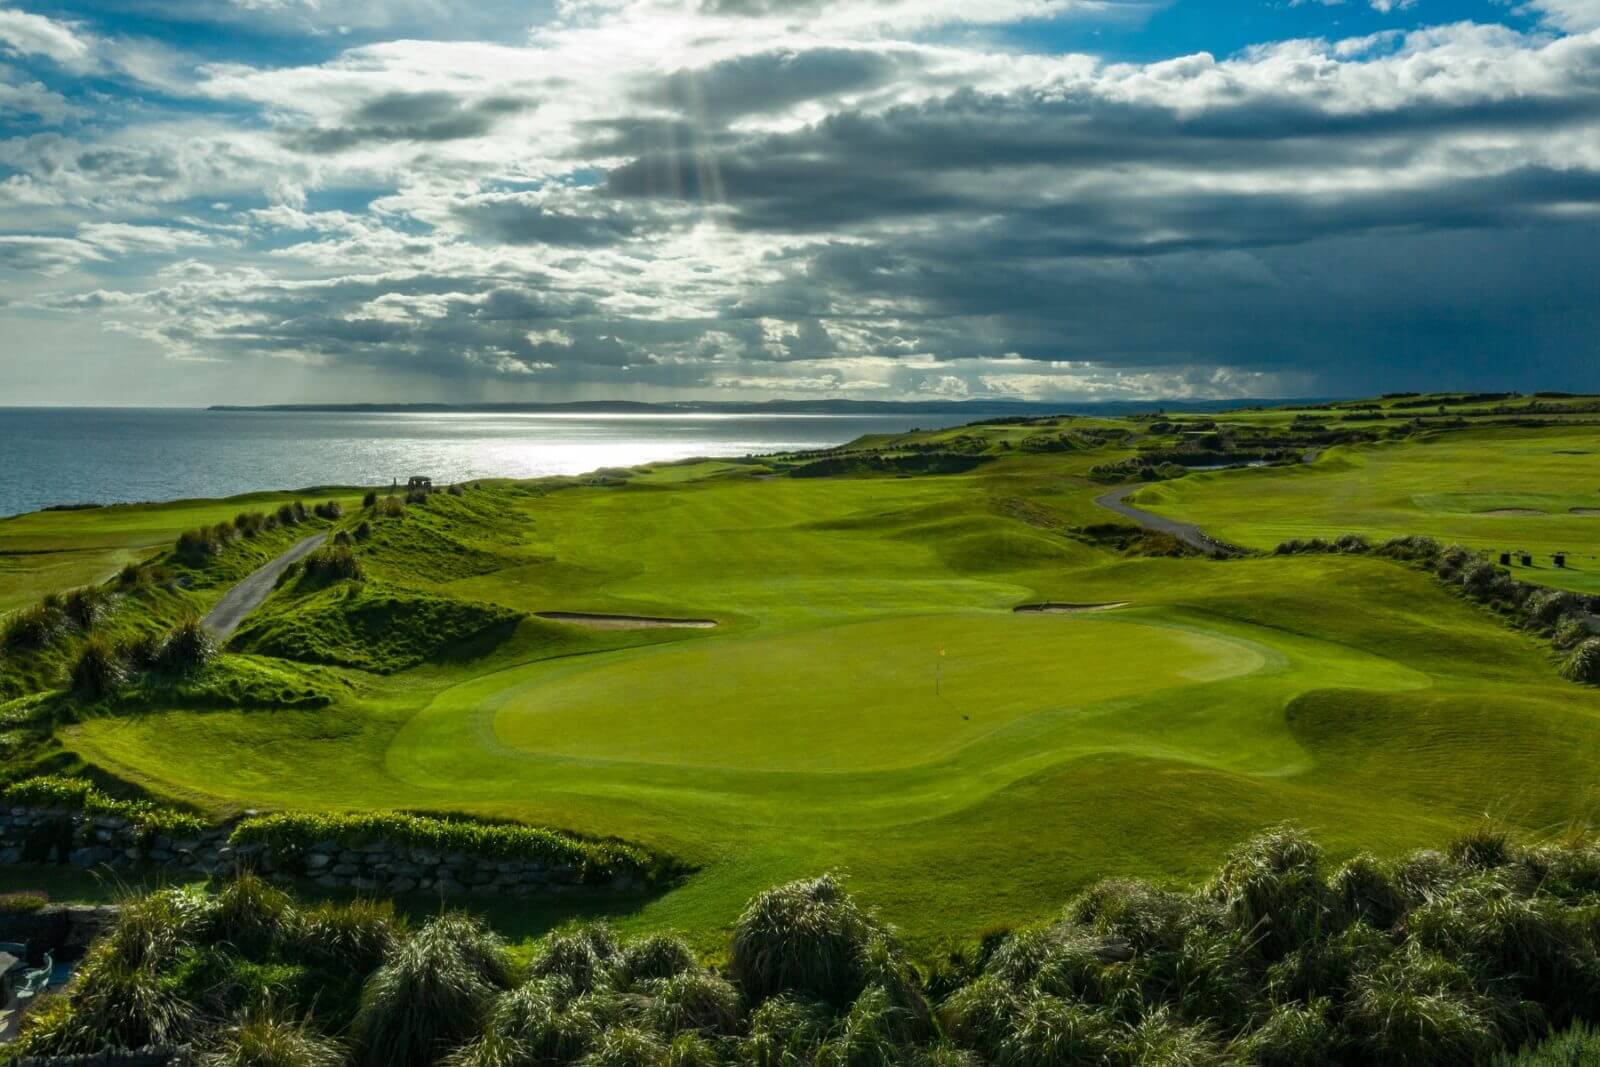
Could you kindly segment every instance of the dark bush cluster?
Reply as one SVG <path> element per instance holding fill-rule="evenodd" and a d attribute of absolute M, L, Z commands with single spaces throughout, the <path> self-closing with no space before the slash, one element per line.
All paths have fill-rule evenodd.
<path fill-rule="evenodd" d="M 231 522 L 224 522 L 212 526 L 186 531 L 180 535 L 176 543 L 176 555 L 183 563 L 197 567 L 220 554 L 226 546 L 242 536 L 252 536 Z"/>
<path fill-rule="evenodd" d="M 302 564 L 302 570 L 306 580 L 316 584 L 324 585 L 339 581 L 364 581 L 365 573 L 359 558 L 349 546 L 335 543 L 315 550 L 307 555 Z"/>
<path fill-rule="evenodd" d="M 68 620 L 60 597 L 50 594 L 36 604 L 13 612 L 5 620 L 3 641 L 7 649 L 16 652 L 40 650 L 50 645 L 67 630 Z"/>
<path fill-rule="evenodd" d="M 478 919 L 447 913 L 410 932 L 386 906 L 362 902 L 301 908 L 279 890 L 248 876 L 210 896 L 168 889 L 131 903 L 90 954 L 68 991 L 28 1017 L 18 1052 L 55 1054 L 187 1040 L 213 1058 L 205 1062 L 477 1067 L 737 1064 L 746 1067 L 1173 1065 L 1478 1065 L 1558 1031 L 1550 1050 L 1586 1049 L 1600 1005 L 1600 846 L 1587 839 L 1529 848 L 1487 828 L 1391 863 L 1363 855 L 1329 871 L 1317 846 L 1295 830 L 1271 830 L 1239 846 L 1206 884 L 1185 893 L 1125 879 L 1099 882 L 1072 899 L 1054 923 L 997 936 L 953 955 L 927 981 L 909 964 L 894 934 L 827 877 L 780 886 L 756 897 L 735 924 L 725 973 L 702 966 L 684 943 L 662 934 L 622 943 L 604 925 L 582 925 L 547 935 L 520 964 Z"/>
<path fill-rule="evenodd" d="M 1153 481 L 1168 480 L 1184 476 L 1188 473 L 1187 468 L 1175 463 L 1157 461 L 1144 457 L 1129 457 L 1121 460 L 1093 465 L 1087 475 L 1093 480 L 1108 484 L 1131 481 Z"/>
<path fill-rule="evenodd" d="M 339 502 L 330 500 L 316 504 L 313 509 L 313 513 L 319 518 L 331 521 L 340 519 L 343 515 L 343 507 Z"/>
<path fill-rule="evenodd" d="M 276 512 L 276 519 L 281 526 L 292 526 L 306 522 L 311 515 L 303 502 L 295 501 L 281 505 Z"/>

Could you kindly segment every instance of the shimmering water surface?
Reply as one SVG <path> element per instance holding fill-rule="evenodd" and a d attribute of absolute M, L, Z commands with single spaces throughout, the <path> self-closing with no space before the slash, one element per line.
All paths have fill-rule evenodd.
<path fill-rule="evenodd" d="M 232 495 L 250 491 L 334 484 L 383 484 L 419 473 L 443 482 L 485 477 L 530 477 L 701 456 L 735 456 L 840 444 L 863 434 L 952 425 L 978 416 L 916 414 L 881 416 L 662 414 L 595 415 L 553 414 L 264 412 L 137 409 L 0 409 L 0 516 L 57 504 L 87 502 L 107 503 Z"/>

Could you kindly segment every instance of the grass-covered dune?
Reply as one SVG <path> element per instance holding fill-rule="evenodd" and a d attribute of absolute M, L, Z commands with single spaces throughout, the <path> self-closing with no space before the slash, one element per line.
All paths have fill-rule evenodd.
<path fill-rule="evenodd" d="M 56 758 L 116 786 L 217 816 L 244 809 L 455 812 L 634 841 L 695 871 L 670 890 L 614 912 L 624 933 L 674 926 L 700 948 L 716 947 L 729 916 L 763 887 L 835 868 L 919 956 L 989 927 L 1035 922 L 1092 879 L 1110 873 L 1188 885 L 1206 876 L 1241 837 L 1287 819 L 1309 828 L 1337 862 L 1365 848 L 1387 858 L 1447 837 L 1489 813 L 1519 832 L 1544 836 L 1589 820 L 1600 754 L 1600 690 L 1563 679 L 1551 645 L 1418 567 L 1373 553 L 1253 554 L 1220 562 L 1196 556 L 1168 535 L 1145 535 L 1095 500 L 1128 478 L 1174 494 L 1188 486 L 1271 485 L 1333 474 L 1345 451 L 1399 467 L 1442 446 L 1478 451 L 1487 470 L 1538 438 L 1551 453 L 1596 432 L 1581 401 L 1538 401 L 1561 411 L 1528 413 L 1520 400 L 1397 400 L 1321 409 L 1119 419 L 1013 419 L 950 430 L 870 438 L 828 454 L 660 465 L 584 478 L 466 487 L 409 501 L 355 498 L 320 526 L 350 562 L 286 579 L 207 671 L 262 670 L 328 697 L 322 705 L 169 698 L 155 674 L 115 699 L 87 703 L 62 692 L 26 707 L 31 737 L 47 730 Z M 243 562 L 241 541 L 205 563 L 183 595 L 204 600 Z M 694 630 L 584 626 L 584 613 L 716 622 Z M 1222 530 L 1230 540 L 1271 549 L 1279 535 Z M 900 457 L 953 455 L 972 461 L 925 469 Z M 1205 473 L 1215 462 L 1270 462 L 1274 467 Z M 1374 532 L 1448 534 L 1395 521 Z M 1098 609 L 1017 612 L 1041 603 Z"/>
<path fill-rule="evenodd" d="M 1305 834 L 1279 827 L 1238 844 L 1197 887 L 1180 892 L 1123 877 L 1096 881 L 1039 923 L 967 941 L 936 960 L 916 961 L 893 928 L 830 875 L 769 887 L 745 904 L 710 962 L 670 932 L 621 937 L 603 923 L 572 924 L 513 953 L 488 925 L 460 912 L 438 913 L 412 925 L 385 902 L 302 903 L 252 875 L 207 892 L 172 888 L 128 901 L 112 929 L 93 946 L 71 985 L 29 1015 L 13 1053 L 48 1056 L 186 1042 L 214 1067 L 494 1067 L 741 1064 L 749 1067 L 883 1065 L 1058 1067 L 1062 1065 L 1433 1065 L 1590 1063 L 1600 1051 L 1600 935 L 1591 917 L 1600 900 L 1600 850 L 1586 837 L 1530 848 L 1482 825 L 1446 845 L 1387 863 L 1365 854 L 1333 866 Z"/>

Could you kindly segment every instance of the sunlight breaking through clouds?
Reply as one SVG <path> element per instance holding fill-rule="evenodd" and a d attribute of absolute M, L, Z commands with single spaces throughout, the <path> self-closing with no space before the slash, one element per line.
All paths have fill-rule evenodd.
<path fill-rule="evenodd" d="M 1302 4 L 1292 15 L 1321 27 L 1224 51 L 1160 50 L 1165 4 L 1011 0 L 982 5 L 902 0 L 564 0 L 529 14 L 525 5 L 237 3 L 221 7 L 168 0 L 157 19 L 125 25 L 114 2 L 89 4 L 71 18 L 43 5 L 0 3 L 0 312 L 10 335 L 56 364 L 96 367 L 106 388 L 191 400 L 226 399 L 232 380 L 270 391 L 336 388 L 361 398 L 796 395 L 1027 397 L 1262 395 L 1406 387 L 1419 381 L 1526 386 L 1545 380 L 1600 386 L 1594 278 L 1600 268 L 1600 21 L 1588 0 L 1538 0 L 1527 9 Z M 48 400 L 82 373 L 39 377 L 36 360 L 24 379 L 0 363 L 0 389 Z M 1061 46 L 1062 34 L 1121 41 L 1121 46 Z M 175 369 L 173 358 L 215 361 L 203 376 Z M 86 317 L 105 343 L 85 350 Z"/>

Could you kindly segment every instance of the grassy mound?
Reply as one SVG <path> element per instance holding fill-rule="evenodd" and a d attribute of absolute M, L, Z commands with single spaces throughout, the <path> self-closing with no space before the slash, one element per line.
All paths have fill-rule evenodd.
<path fill-rule="evenodd" d="M 431 594 L 399 590 L 376 582 L 338 585 L 297 596 L 278 596 L 248 621 L 231 643 L 237 650 L 301 662 L 345 666 L 385 675 L 476 645 L 488 646 L 509 636 L 522 616 L 509 609 Z"/>

